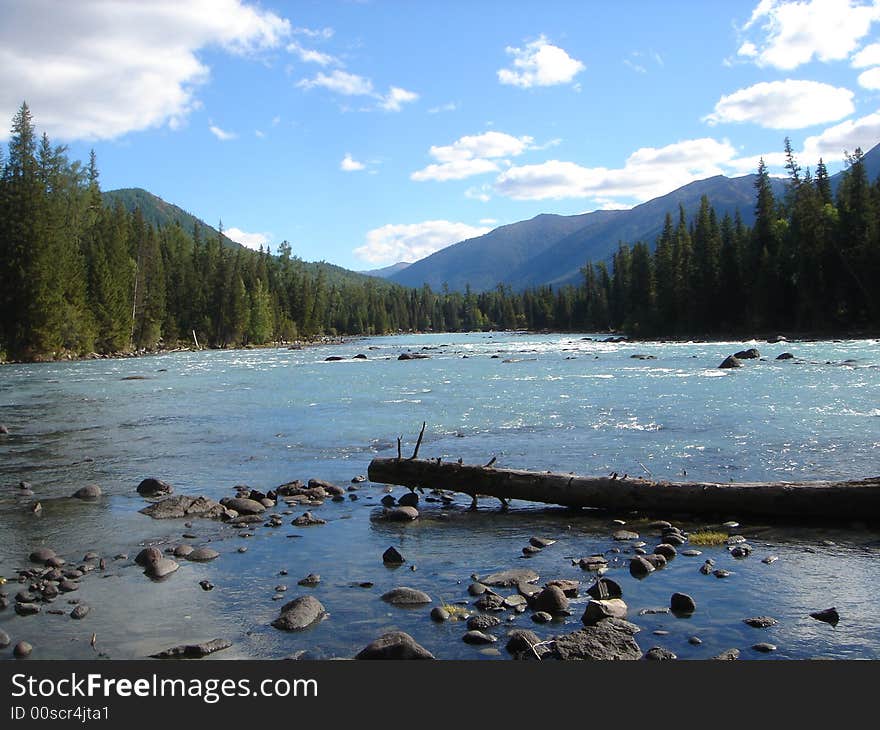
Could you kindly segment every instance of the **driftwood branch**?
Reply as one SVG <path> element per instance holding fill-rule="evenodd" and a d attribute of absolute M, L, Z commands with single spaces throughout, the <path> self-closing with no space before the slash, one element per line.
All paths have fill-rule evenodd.
<path fill-rule="evenodd" d="M 413 453 L 409 460 L 413 460 L 417 459 L 418 452 L 423 439 L 424 433 L 426 426 L 426 422 L 423 422 Z"/>
<path fill-rule="evenodd" d="M 369 464 L 369 481 L 413 487 L 437 488 L 469 494 L 475 504 L 477 495 L 492 496 L 506 501 L 517 499 L 569 506 L 674 513 L 729 515 L 735 516 L 749 514 L 783 517 L 808 517 L 857 520 L 880 518 L 880 477 L 847 481 L 725 483 L 693 482 L 676 483 L 638 478 L 572 476 L 568 474 L 492 468 L 451 462 L 438 463 L 432 460 L 376 458 Z"/>

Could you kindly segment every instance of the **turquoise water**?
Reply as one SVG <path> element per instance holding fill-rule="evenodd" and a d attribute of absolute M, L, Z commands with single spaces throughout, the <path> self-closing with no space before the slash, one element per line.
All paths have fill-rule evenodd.
<path fill-rule="evenodd" d="M 378 597 L 396 584 L 422 588 L 438 602 L 466 601 L 470 576 L 508 567 L 533 567 L 542 577 L 590 579 L 569 558 L 628 546 L 612 542 L 610 518 L 625 519 L 652 547 L 656 538 L 637 515 L 601 515 L 516 503 L 504 514 L 489 499 L 473 514 L 462 494 L 450 505 L 423 502 L 420 522 L 401 526 L 376 520 L 383 490 L 364 483 L 352 499 L 314 509 L 328 524 L 304 529 L 290 526 L 296 507 L 279 528 L 255 527 L 252 538 L 218 522 L 156 522 L 136 512 L 145 504 L 134 489 L 146 475 L 164 478 L 180 493 L 230 497 L 239 483 L 264 491 L 294 479 L 322 478 L 347 486 L 377 456 L 395 456 L 398 435 L 409 455 L 423 421 L 428 423 L 420 455 L 517 468 L 727 481 L 856 478 L 880 474 L 880 348 L 877 340 L 828 342 L 602 343 L 575 335 L 492 334 L 390 336 L 299 350 L 205 351 L 132 359 L 6 366 L 0 369 L 0 420 L 11 432 L 0 438 L 0 568 L 10 600 L 20 588 L 14 577 L 33 547 L 48 544 L 75 564 L 89 548 L 107 556 L 107 571 L 83 577 L 77 596 L 93 610 L 81 623 L 45 612 L 25 618 L 0 610 L 0 628 L 35 645 L 34 658 L 90 658 L 90 633 L 98 633 L 97 649 L 114 659 L 142 657 L 178 643 L 228 636 L 234 645 L 216 658 L 276 658 L 307 650 L 316 656 L 351 656 L 384 630 L 401 627 L 442 658 L 494 658 L 462 642 L 463 623 L 433 624 L 424 609 L 391 608 Z M 663 645 L 682 657 L 704 658 L 736 646 L 749 658 L 880 657 L 880 624 L 869 589 L 880 579 L 880 530 L 863 525 L 793 527 L 739 522 L 755 553 L 735 561 L 724 548 L 705 548 L 701 558 L 676 557 L 667 568 L 637 582 L 626 570 L 628 554 L 612 560 L 611 575 L 620 581 L 643 649 Z M 223 556 L 210 564 L 188 563 L 162 584 L 149 582 L 131 560 L 142 544 L 203 543 L 210 540 Z M 307 632 L 286 635 L 268 626 L 282 603 L 310 590 L 323 602 L 331 617 Z M 674 590 L 693 594 L 699 609 L 689 620 L 662 614 L 637 615 L 640 609 L 665 606 Z M 566 622 L 537 626 L 523 613 L 510 622 L 546 636 L 579 628 L 581 597 Z M 755 345 L 765 358 L 734 371 L 717 369 L 724 356 Z M 527 560 L 520 553 L 531 534 L 557 538 L 557 544 Z M 96 505 L 67 499 L 76 488 L 99 483 L 105 495 Z M 809 612 L 836 605 L 843 619 L 835 628 L 808 617 Z M 380 554 L 393 544 L 409 561 L 395 571 L 383 567 Z M 705 556 L 734 573 L 723 581 L 697 572 Z M 770 630 L 751 629 L 741 619 L 765 613 L 779 620 Z M 312 571 L 323 576 L 318 588 L 300 588 L 296 581 Z M 765 655 L 749 649 L 758 641 L 774 642 L 779 650 Z M 18 481 L 30 481 L 36 497 L 19 496 Z M 428 353 L 429 359 L 397 361 L 406 351 Z M 329 355 L 352 357 L 362 352 L 368 359 L 325 362 Z M 288 585 L 284 601 L 271 600 L 279 584 Z M 217 587 L 205 593 L 197 583 L 206 577 Z M 27 508 L 36 498 L 44 507 L 38 516 Z M 780 557 L 770 566 L 759 561 L 770 552 Z M 695 633 L 704 641 L 697 647 L 686 642 Z M 710 526 L 696 522 L 679 523 L 691 529 Z M 786 350 L 798 359 L 775 361 Z"/>

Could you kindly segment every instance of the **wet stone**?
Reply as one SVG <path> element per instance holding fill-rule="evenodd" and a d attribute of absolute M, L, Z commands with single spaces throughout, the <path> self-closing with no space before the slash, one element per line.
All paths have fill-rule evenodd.
<path fill-rule="evenodd" d="M 675 660 L 678 656 L 671 651 L 662 647 L 653 647 L 646 652 L 645 657 L 646 660 L 656 661 Z"/>
<path fill-rule="evenodd" d="M 309 587 L 313 587 L 317 585 L 321 582 L 321 578 L 319 574 L 311 573 L 306 576 L 298 581 L 298 585 Z"/>
<path fill-rule="evenodd" d="M 497 615 L 478 614 L 468 618 L 467 623 L 468 630 L 484 631 L 499 625 L 503 622 L 501 620 Z"/>
<path fill-rule="evenodd" d="M 756 617 L 751 617 L 743 620 L 743 622 L 752 627 L 757 628 L 767 628 L 777 624 L 776 619 L 768 616 L 760 616 Z"/>
<path fill-rule="evenodd" d="M 70 617 L 73 619 L 80 620 L 86 617 L 90 611 L 90 607 L 84 604 L 77 604 L 70 613 Z"/>
<path fill-rule="evenodd" d="M 468 591 L 469 595 L 474 596 L 479 596 L 483 594 L 488 590 L 486 586 L 481 583 L 476 582 L 472 583 L 468 586 Z"/>
<path fill-rule="evenodd" d="M 681 551 L 680 555 L 687 557 L 696 557 L 701 555 L 702 551 L 695 549 L 688 549 Z"/>
<path fill-rule="evenodd" d="M 717 569 L 711 572 L 715 577 L 721 579 L 729 577 L 732 573 L 725 569 Z"/>
<path fill-rule="evenodd" d="M 840 616 L 835 606 L 821 611 L 810 613 L 811 617 L 820 621 L 835 625 L 840 621 Z"/>
<path fill-rule="evenodd" d="M 392 546 L 385 551 L 382 556 L 383 563 L 391 565 L 398 565 L 404 563 L 405 559 L 402 555 L 396 548 Z"/>
<path fill-rule="evenodd" d="M 205 591 L 213 590 L 214 584 L 207 580 L 203 580 L 199 582 L 200 587 Z"/>
<path fill-rule="evenodd" d="M 465 643 L 472 644 L 489 644 L 497 642 L 497 638 L 478 630 L 470 630 L 465 633 L 462 639 Z"/>
<path fill-rule="evenodd" d="M 546 538 L 536 537 L 534 536 L 529 539 L 529 544 L 535 547 L 541 549 L 548 547 L 554 544 L 556 540 Z"/>
<path fill-rule="evenodd" d="M 434 621 L 438 622 L 442 622 L 446 621 L 450 619 L 450 615 L 442 606 L 436 606 L 432 608 L 430 614 L 430 618 Z"/>
<path fill-rule="evenodd" d="M 13 647 L 13 656 L 16 658 L 25 658 L 31 655 L 34 647 L 26 641 L 20 641 Z"/>
<path fill-rule="evenodd" d="M 407 587 L 397 587 L 383 594 L 381 598 L 384 601 L 393 605 L 402 606 L 426 604 L 432 602 L 432 598 L 425 592 L 415 589 Z"/>
<path fill-rule="evenodd" d="M 752 648 L 754 650 L 763 653 L 769 653 L 777 650 L 777 646 L 773 644 L 765 642 L 761 642 L 753 645 Z"/>
<path fill-rule="evenodd" d="M 612 534 L 612 539 L 619 541 L 637 540 L 640 537 L 638 533 L 632 531 L 626 530 L 618 530 Z"/>
<path fill-rule="evenodd" d="M 536 623 L 542 624 L 552 621 L 552 615 L 548 613 L 543 611 L 539 611 L 532 615 L 532 620 Z"/>

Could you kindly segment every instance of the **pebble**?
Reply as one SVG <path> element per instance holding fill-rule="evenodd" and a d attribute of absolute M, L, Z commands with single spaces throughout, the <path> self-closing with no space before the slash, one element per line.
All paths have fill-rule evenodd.
<path fill-rule="evenodd" d="M 16 658 L 24 658 L 28 657 L 32 653 L 33 649 L 32 645 L 26 641 L 19 641 L 15 646 L 13 650 L 13 656 Z"/>

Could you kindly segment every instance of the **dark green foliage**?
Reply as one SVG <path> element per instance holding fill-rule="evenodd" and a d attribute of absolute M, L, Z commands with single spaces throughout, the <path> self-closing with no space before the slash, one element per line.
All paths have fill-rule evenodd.
<path fill-rule="evenodd" d="M 13 121 L 7 156 L 0 158 L 0 359 L 42 359 L 94 352 L 149 351 L 177 346 L 237 347 L 328 335 L 527 328 L 537 330 L 626 331 L 639 335 L 722 335 L 763 330 L 878 328 L 880 312 L 880 182 L 871 182 L 868 161 L 859 149 L 849 156 L 847 171 L 830 179 L 821 160 L 814 175 L 798 166 L 787 144 L 789 178 L 783 191 L 761 163 L 754 182 L 754 227 L 746 227 L 738 211 L 719 218 L 708 194 L 693 202 L 694 187 L 684 197 L 671 195 L 659 200 L 678 201 L 677 223 L 671 210 L 655 225 L 656 245 L 653 252 L 644 239 L 618 245 L 610 272 L 604 260 L 583 266 L 580 285 L 538 285 L 516 292 L 507 284 L 452 289 L 444 283 L 411 288 L 323 263 L 302 262 L 283 241 L 276 254 L 245 249 L 194 218 L 169 215 L 177 209 L 142 191 L 102 197 L 94 153 L 85 168 L 67 159 L 65 149 L 36 138 L 29 110 L 24 103 Z M 549 226 L 558 238 L 579 221 L 550 216 L 537 218 L 513 232 L 524 246 Z M 597 229 L 619 216 L 590 218 Z"/>

